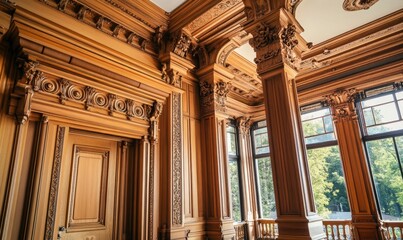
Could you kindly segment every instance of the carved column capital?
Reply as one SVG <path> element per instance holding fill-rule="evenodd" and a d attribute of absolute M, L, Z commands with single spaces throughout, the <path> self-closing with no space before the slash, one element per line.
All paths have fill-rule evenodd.
<path fill-rule="evenodd" d="M 209 81 L 205 80 L 200 80 L 200 94 L 202 98 L 202 105 L 204 113 L 215 111 L 226 113 L 226 104 L 227 96 L 229 92 L 232 85 L 230 82 L 225 82 L 221 80 L 214 83 L 210 83 Z"/>
<path fill-rule="evenodd" d="M 250 23 L 246 26 L 246 30 L 253 35 L 253 39 L 250 40 L 250 44 L 254 47 L 257 56 L 254 61 L 257 65 L 257 69 L 259 73 L 268 71 L 271 69 L 276 68 L 282 64 L 285 64 L 295 70 L 299 70 L 301 59 L 300 61 L 301 50 L 307 46 L 303 46 L 305 41 L 301 41 L 298 39 L 303 39 L 298 35 L 302 30 L 297 22 L 289 12 L 283 8 L 271 14 L 275 17 L 266 17 Z"/>
<path fill-rule="evenodd" d="M 245 136 L 250 134 L 250 128 L 252 124 L 251 117 L 245 117 L 243 116 L 236 119 L 237 126 L 240 134 L 245 135 Z"/>
<path fill-rule="evenodd" d="M 356 89 L 349 89 L 347 90 L 338 90 L 331 94 L 325 96 L 325 100 L 330 107 L 331 105 L 333 118 L 334 122 L 348 120 L 352 120 L 357 118 L 356 110 L 354 104 L 354 100 L 357 95 Z"/>

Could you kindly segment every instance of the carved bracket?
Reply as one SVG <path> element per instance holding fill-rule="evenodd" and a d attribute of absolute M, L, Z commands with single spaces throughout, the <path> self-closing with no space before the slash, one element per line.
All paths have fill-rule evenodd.
<path fill-rule="evenodd" d="M 202 104 L 203 110 L 204 112 L 217 111 L 222 112 L 226 112 L 226 106 L 227 94 L 230 92 L 232 84 L 229 82 L 225 82 L 221 80 L 215 83 L 214 85 L 204 80 L 205 81 L 200 81 L 200 94 L 202 98 Z"/>
<path fill-rule="evenodd" d="M 250 128 L 252 124 L 251 117 L 245 117 L 244 116 L 237 118 L 236 121 L 239 132 L 241 134 L 245 136 L 249 135 L 250 133 Z"/>

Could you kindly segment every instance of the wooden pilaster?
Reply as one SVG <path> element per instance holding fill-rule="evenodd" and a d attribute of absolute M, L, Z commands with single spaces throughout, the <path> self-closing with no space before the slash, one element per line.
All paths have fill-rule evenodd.
<path fill-rule="evenodd" d="M 256 52 L 257 69 L 263 84 L 264 99 L 266 110 L 266 117 L 268 124 L 268 131 L 270 142 L 271 156 L 277 212 L 277 220 L 279 232 L 279 239 L 321 239 L 325 238 L 320 217 L 316 213 L 302 131 L 299 108 L 295 83 L 296 70 L 300 60 L 300 52 L 306 48 L 306 44 L 299 34 L 302 30 L 298 23 L 288 11 L 282 8 L 252 19 L 245 26 L 246 31 L 253 35 L 252 45 Z M 259 16 L 259 12 L 255 12 L 255 16 Z"/>
<path fill-rule="evenodd" d="M 355 88 L 347 90 L 339 90 L 330 95 L 326 96 L 326 99 L 331 108 L 339 145 L 341 157 L 343 161 L 343 167 L 346 183 L 352 216 L 352 225 L 355 239 L 381 239 L 379 229 L 376 222 L 378 218 L 376 209 L 375 196 L 369 173 L 369 167 L 366 160 L 360 133 L 358 120 L 354 104 L 354 98 L 356 94 Z M 362 174 L 355 174 L 358 172 Z"/>
<path fill-rule="evenodd" d="M 225 104 L 228 91 L 230 75 L 224 71 L 217 65 L 213 65 L 200 70 L 198 74 L 200 78 L 200 92 L 202 99 L 202 109 L 203 115 L 201 124 L 202 134 L 202 142 L 203 176 L 205 210 L 206 224 L 205 223 L 206 234 L 208 239 L 233 239 L 235 233 L 233 225 L 231 199 L 228 172 L 228 161 L 226 151 L 226 143 L 225 139 L 226 133 L 226 108 Z"/>

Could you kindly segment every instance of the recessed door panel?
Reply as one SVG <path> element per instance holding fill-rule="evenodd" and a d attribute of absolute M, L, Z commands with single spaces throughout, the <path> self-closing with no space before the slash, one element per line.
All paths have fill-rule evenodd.
<path fill-rule="evenodd" d="M 60 233 L 61 239 L 77 239 L 106 240 L 113 239 L 114 221 L 116 211 L 115 207 L 116 171 L 117 162 L 119 161 L 118 152 L 118 140 L 103 138 L 98 135 L 91 136 L 89 133 L 82 134 L 75 132 L 68 135 L 66 147 L 63 153 L 61 166 L 60 187 L 57 203 L 57 219 L 55 228 L 64 227 L 64 231 Z"/>

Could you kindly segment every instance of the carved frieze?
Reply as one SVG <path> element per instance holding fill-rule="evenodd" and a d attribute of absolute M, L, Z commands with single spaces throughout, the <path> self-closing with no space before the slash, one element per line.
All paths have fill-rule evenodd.
<path fill-rule="evenodd" d="M 357 93 L 355 89 L 349 89 L 347 90 L 338 90 L 333 93 L 329 95 L 325 96 L 326 103 L 332 108 L 332 113 L 333 119 L 335 122 L 339 121 L 352 120 L 357 118 L 357 116 L 354 104 L 354 100 L 357 95 Z"/>
<path fill-rule="evenodd" d="M 199 29 L 220 16 L 231 8 L 242 2 L 242 0 L 222 0 L 222 1 L 206 12 L 202 15 L 191 22 L 187 27 L 188 30 L 192 32 Z"/>
<path fill-rule="evenodd" d="M 343 9 L 347 11 L 354 11 L 359 10 L 368 9 L 377 2 L 379 1 L 377 0 L 344 0 L 343 5 Z"/>
<path fill-rule="evenodd" d="M 141 48 L 143 51 L 147 49 L 150 41 L 145 38 L 138 35 L 133 30 L 126 27 L 122 24 L 107 18 L 100 13 L 93 9 L 92 9 L 76 0 L 63 0 L 59 1 L 55 0 L 38 0 L 44 3 L 57 9 L 62 12 L 71 16 L 92 27 L 112 36 L 113 37 L 119 40 L 134 46 Z M 139 20 L 148 26 L 150 25 L 126 9 L 111 0 L 105 0 L 109 3 L 123 11 L 131 16 L 135 16 L 137 20 Z"/>
<path fill-rule="evenodd" d="M 44 94 L 57 97 L 60 103 L 64 105 L 68 101 L 81 104 L 84 108 L 89 111 L 93 108 L 102 109 L 106 110 L 111 117 L 116 113 L 126 115 L 128 120 L 132 120 L 135 118 L 149 120 L 150 116 L 150 106 L 138 103 L 131 99 L 126 98 L 110 93 L 103 92 L 89 86 L 85 86 L 77 84 L 65 79 L 49 79 L 44 77 L 39 81 L 33 81 L 33 90 Z"/>

